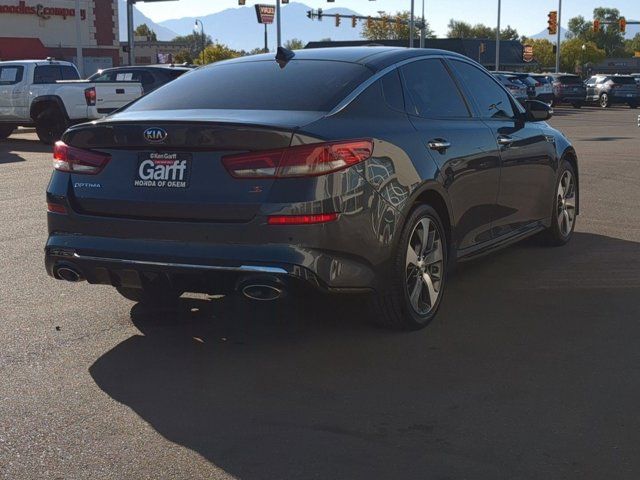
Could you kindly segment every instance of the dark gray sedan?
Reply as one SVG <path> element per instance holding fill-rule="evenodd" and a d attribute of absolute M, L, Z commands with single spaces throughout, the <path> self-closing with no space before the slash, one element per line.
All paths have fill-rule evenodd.
<path fill-rule="evenodd" d="M 56 279 L 113 285 L 126 298 L 151 305 L 170 305 L 184 292 L 237 293 L 261 302 L 312 291 L 336 294 L 366 294 L 371 320 L 389 327 L 407 329 L 423 328 L 434 318 L 445 292 L 448 266 L 458 260 L 471 259 L 538 233 L 551 245 L 562 245 L 571 238 L 578 210 L 578 166 L 576 153 L 566 137 L 546 124 L 552 108 L 538 101 L 528 101 L 522 107 L 490 73 L 469 58 L 440 50 L 373 47 L 306 50 L 240 58 L 196 70 L 164 86 L 104 120 L 71 127 L 55 147 L 53 175 L 47 190 L 49 237 L 46 246 L 46 269 Z"/>

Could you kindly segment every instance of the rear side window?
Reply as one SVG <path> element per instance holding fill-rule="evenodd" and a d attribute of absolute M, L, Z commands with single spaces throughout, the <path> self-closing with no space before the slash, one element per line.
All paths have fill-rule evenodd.
<path fill-rule="evenodd" d="M 456 60 L 451 60 L 457 73 L 468 90 L 474 99 L 480 111 L 481 118 L 489 118 L 514 119 L 515 113 L 510 98 L 506 91 L 488 74 L 476 67 L 468 63 Z"/>
<path fill-rule="evenodd" d="M 80 78 L 77 69 L 73 67 L 64 65 L 59 68 L 61 68 L 61 72 L 62 80 L 77 80 Z"/>
<path fill-rule="evenodd" d="M 11 85 L 19 83 L 22 81 L 24 68 L 21 66 L 15 65 L 17 66 L 6 66 L 0 67 L 0 85 Z"/>
<path fill-rule="evenodd" d="M 612 77 L 611 79 L 615 84 L 630 85 L 635 85 L 636 83 L 635 79 L 632 77 Z"/>
<path fill-rule="evenodd" d="M 298 60 L 293 59 L 283 69 L 273 60 L 224 63 L 198 69 L 169 83 L 159 91 L 154 92 L 134 103 L 127 110 L 134 111 L 188 109 L 228 109 L 329 111 L 372 74 L 370 70 L 359 64 L 338 61 Z"/>
<path fill-rule="evenodd" d="M 582 80 L 577 76 L 564 75 L 566 76 L 562 76 L 558 77 L 558 81 L 559 81 L 563 84 L 582 84 Z"/>
<path fill-rule="evenodd" d="M 407 97 L 407 112 L 423 117 L 470 117 L 469 112 L 459 90 L 442 62 L 438 59 L 428 59 L 410 63 L 401 69 L 405 84 Z"/>
<path fill-rule="evenodd" d="M 177 78 L 183 74 L 186 73 L 186 70 L 169 70 L 168 73 L 169 78 L 172 80 Z"/>
<path fill-rule="evenodd" d="M 75 80 L 80 79 L 77 70 L 73 67 L 69 66 L 51 65 L 40 65 L 35 68 L 34 75 L 34 84 L 40 84 L 55 83 L 56 81 L 63 80 Z"/>
<path fill-rule="evenodd" d="M 383 90 L 384 97 L 388 105 L 395 110 L 404 111 L 405 107 L 401 82 L 398 70 L 394 70 L 383 77 L 381 81 Z"/>

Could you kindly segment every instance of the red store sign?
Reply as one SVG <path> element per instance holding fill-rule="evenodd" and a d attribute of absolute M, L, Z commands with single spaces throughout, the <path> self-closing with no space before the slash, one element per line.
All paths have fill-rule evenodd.
<path fill-rule="evenodd" d="M 71 17 L 75 17 L 75 9 L 62 7 L 46 7 L 41 4 L 37 4 L 34 6 L 27 5 L 25 1 L 19 1 L 18 5 L 6 5 L 0 4 L 0 14 L 10 14 L 33 15 L 45 20 L 53 16 L 58 16 L 64 19 Z M 82 20 L 86 20 L 86 11 L 82 8 L 80 11 L 80 16 Z"/>

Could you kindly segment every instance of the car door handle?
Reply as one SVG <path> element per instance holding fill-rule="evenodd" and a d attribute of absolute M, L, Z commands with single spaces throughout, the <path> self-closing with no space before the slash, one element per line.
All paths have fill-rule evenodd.
<path fill-rule="evenodd" d="M 511 145 L 514 141 L 514 139 L 508 136 L 502 135 L 501 135 L 497 137 L 497 142 L 500 146 L 507 147 Z"/>
<path fill-rule="evenodd" d="M 443 139 L 437 138 L 439 139 L 434 139 L 429 141 L 427 144 L 429 148 L 429 149 L 438 151 L 440 153 L 444 153 L 447 149 L 451 147 L 451 143 Z"/>
<path fill-rule="evenodd" d="M 125 89 L 116 89 L 116 94 L 125 94 Z"/>

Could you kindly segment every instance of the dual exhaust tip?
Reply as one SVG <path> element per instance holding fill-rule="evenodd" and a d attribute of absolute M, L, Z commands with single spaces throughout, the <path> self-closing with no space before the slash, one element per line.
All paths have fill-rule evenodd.
<path fill-rule="evenodd" d="M 60 265 L 54 269 L 54 277 L 69 282 L 75 283 L 83 281 L 84 277 L 80 271 L 73 266 L 65 265 Z"/>
<path fill-rule="evenodd" d="M 286 294 L 283 283 L 276 277 L 259 277 L 255 278 L 248 278 L 239 283 L 238 288 L 242 295 L 250 300 L 261 301 L 273 301 L 281 298 Z M 61 264 L 54 269 L 54 274 L 55 278 L 69 282 L 75 283 L 83 281 L 84 277 L 79 269 L 71 265 Z"/>

